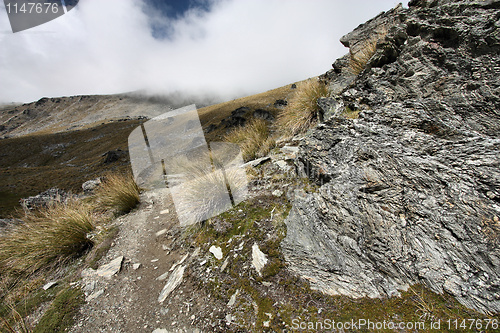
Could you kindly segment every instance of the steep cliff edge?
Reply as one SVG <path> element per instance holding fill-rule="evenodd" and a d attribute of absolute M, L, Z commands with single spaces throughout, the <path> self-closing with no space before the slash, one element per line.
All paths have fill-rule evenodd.
<path fill-rule="evenodd" d="M 310 281 L 313 287 L 330 294 L 342 294 L 354 297 L 381 297 L 397 295 L 409 285 L 420 283 L 439 293 L 447 292 L 468 307 L 485 313 L 500 312 L 500 23 L 500 1 L 420 1 L 410 1 L 408 9 L 398 7 L 360 26 L 340 40 L 351 49 L 351 55 L 338 60 L 323 78 L 331 87 L 331 96 L 320 101 L 326 120 L 309 133 L 302 142 L 297 165 L 298 169 L 322 186 L 314 194 L 296 193 L 292 210 L 287 220 L 287 235 L 282 244 L 285 256 L 291 270 Z M 353 74 L 349 59 L 357 52 L 362 52 L 375 33 L 377 41 L 375 53 L 359 74 Z M 345 112 L 359 112 L 358 119 L 346 119 Z"/>

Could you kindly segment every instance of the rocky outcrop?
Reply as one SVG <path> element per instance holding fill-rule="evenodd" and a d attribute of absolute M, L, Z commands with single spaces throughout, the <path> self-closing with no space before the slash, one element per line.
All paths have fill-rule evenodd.
<path fill-rule="evenodd" d="M 486 313 L 500 311 L 500 68 L 500 0 L 472 1 L 411 1 L 408 9 L 399 8 L 379 17 L 381 25 L 389 26 L 386 36 L 378 41 L 376 51 L 358 76 L 338 89 L 349 62 L 344 58 L 334 64 L 334 69 L 322 77 L 333 86 L 332 96 L 319 102 L 328 119 L 312 131 L 302 142 L 297 161 L 297 169 L 321 185 L 317 193 L 296 192 L 293 208 L 286 222 L 288 230 L 282 245 L 290 269 L 309 280 L 313 287 L 330 294 L 342 294 L 354 297 L 382 297 L 395 295 L 412 284 L 421 283 L 438 293 L 448 293 L 470 308 Z M 378 25 L 377 18 L 341 39 L 345 45 L 352 45 L 351 37 L 367 36 Z M 359 119 L 342 118 L 342 112 L 347 107 L 352 111 L 359 111 Z"/>
<path fill-rule="evenodd" d="M 34 210 L 41 208 L 45 208 L 49 207 L 52 203 L 64 203 L 73 196 L 65 191 L 54 187 L 43 192 L 35 196 L 29 196 L 31 197 L 21 199 L 20 203 L 24 210 L 28 212 Z"/>
<path fill-rule="evenodd" d="M 82 188 L 85 194 L 93 194 L 96 189 L 101 186 L 104 177 L 100 177 L 90 180 L 87 181 L 82 184 Z"/>
<path fill-rule="evenodd" d="M 108 164 L 116 162 L 122 159 L 127 159 L 128 157 L 128 151 L 124 151 L 120 149 L 115 149 L 117 150 L 111 150 L 103 154 L 102 157 L 104 157 L 103 164 Z"/>

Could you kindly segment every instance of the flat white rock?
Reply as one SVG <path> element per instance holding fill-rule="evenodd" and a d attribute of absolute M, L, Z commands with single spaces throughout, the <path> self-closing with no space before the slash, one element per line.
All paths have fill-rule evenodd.
<path fill-rule="evenodd" d="M 228 307 L 232 307 L 235 304 L 237 296 L 238 296 L 240 291 L 239 292 L 239 288 L 230 298 L 230 299 L 227 305 Z"/>
<path fill-rule="evenodd" d="M 56 285 L 58 283 L 56 282 L 50 282 L 46 284 L 42 287 L 44 289 L 42 290 L 47 290 Z"/>
<path fill-rule="evenodd" d="M 266 254 L 263 253 L 259 248 L 256 242 L 252 247 L 252 264 L 257 271 L 260 276 L 263 268 L 266 264 L 268 260 Z"/>
<path fill-rule="evenodd" d="M 161 230 L 157 232 L 156 232 L 155 236 L 156 234 L 156 237 L 158 237 L 165 234 L 167 231 L 167 229 L 163 229 Z"/>
<path fill-rule="evenodd" d="M 183 279 L 184 272 L 185 266 L 179 265 L 172 273 L 164 287 L 160 293 L 158 300 L 159 303 L 163 303 L 163 302 L 176 287 L 180 285 Z"/>
<path fill-rule="evenodd" d="M 216 246 L 212 245 L 209 250 L 209 252 L 210 252 L 214 255 L 216 259 L 221 260 L 223 258 L 223 254 L 221 248 Z"/>
<path fill-rule="evenodd" d="M 122 263 L 124 258 L 123 256 L 119 256 L 110 262 L 110 263 L 103 265 L 97 269 L 96 274 L 99 276 L 109 279 L 120 271 Z"/>

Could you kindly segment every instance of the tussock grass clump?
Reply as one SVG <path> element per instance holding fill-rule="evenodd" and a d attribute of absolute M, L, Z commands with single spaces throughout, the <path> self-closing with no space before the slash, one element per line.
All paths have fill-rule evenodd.
<path fill-rule="evenodd" d="M 305 132 L 317 123 L 319 116 L 321 112 L 321 108 L 317 104 L 317 100 L 321 97 L 325 97 L 328 93 L 328 89 L 326 85 L 314 78 L 298 83 L 296 91 L 289 102 L 287 106 L 278 116 L 278 124 L 280 131 L 287 135 L 293 136 Z"/>
<path fill-rule="evenodd" d="M 352 74 L 357 75 L 361 73 L 365 69 L 367 64 L 372 57 L 376 51 L 376 47 L 378 39 L 376 38 L 372 38 L 365 43 L 363 48 L 354 54 L 351 49 L 349 52 L 350 53 L 349 64 L 349 68 Z"/>
<path fill-rule="evenodd" d="M 94 244 L 86 235 L 94 229 L 91 206 L 80 202 L 69 202 L 64 204 L 55 204 L 35 212 L 27 213 L 22 219 L 23 223 L 13 227 L 0 236 L 0 269 L 7 272 L 18 273 L 32 273 L 43 267 L 49 268 L 80 255 Z"/>
<path fill-rule="evenodd" d="M 176 206 L 178 214 L 190 219 L 194 222 L 199 222 L 230 209 L 232 205 L 227 194 L 228 189 L 233 199 L 245 197 L 245 193 L 247 180 L 241 169 L 235 168 L 223 170 L 218 170 L 206 173 L 190 174 L 192 180 L 185 183 L 179 188 L 179 195 L 182 196 L 182 204 Z M 230 183 L 230 189 L 226 187 Z"/>
<path fill-rule="evenodd" d="M 189 158 L 185 156 L 179 156 L 169 162 L 166 168 L 169 172 L 169 177 L 178 176 L 168 185 L 174 198 L 177 213 L 182 224 L 189 224 L 202 221 L 231 207 L 229 193 L 234 201 L 240 201 L 247 195 L 247 178 L 244 170 L 240 168 L 241 164 L 240 149 L 236 144 L 221 143 L 217 144 L 212 143 L 210 152 L 200 154 Z"/>
<path fill-rule="evenodd" d="M 350 72 L 355 75 L 360 74 L 366 67 L 368 63 L 373 56 L 377 50 L 377 45 L 378 41 L 382 39 L 387 35 L 388 31 L 386 28 L 381 28 L 380 30 L 374 33 L 371 37 L 364 41 L 361 47 L 357 47 L 355 52 L 351 47 L 348 54 L 350 54 L 349 65 Z"/>
<path fill-rule="evenodd" d="M 224 137 L 225 141 L 237 144 L 240 146 L 244 160 L 249 161 L 253 159 L 265 156 L 275 145 L 275 141 L 271 136 L 267 121 L 260 119 L 254 119 L 242 127 L 235 128 Z"/>
<path fill-rule="evenodd" d="M 137 206 L 140 200 L 139 193 L 140 195 L 140 190 L 130 173 L 125 174 L 107 174 L 103 183 L 96 191 L 96 197 L 97 205 L 103 208 L 113 210 L 118 214 L 125 214 L 129 212 Z"/>

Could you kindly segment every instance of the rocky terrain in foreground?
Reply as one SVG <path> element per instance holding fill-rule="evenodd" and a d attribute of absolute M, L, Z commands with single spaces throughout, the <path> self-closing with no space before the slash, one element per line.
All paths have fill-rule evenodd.
<path fill-rule="evenodd" d="M 291 269 L 311 282 L 314 288 L 333 295 L 381 297 L 398 295 L 410 285 L 421 283 L 438 293 L 449 293 L 467 307 L 486 313 L 500 312 L 500 1 L 410 1 L 409 10 L 398 7 L 369 21 L 341 39 L 342 43 L 351 48 L 351 55 L 362 52 L 377 33 L 376 51 L 358 77 L 349 73 L 348 56 L 338 60 L 323 78 L 332 88 L 332 95 L 320 101 L 327 120 L 312 131 L 300 145 L 299 162 L 301 171 L 322 186 L 315 194 L 298 193 L 287 221 L 287 236 L 283 243 L 284 252 Z M 359 119 L 344 120 L 340 115 L 346 108 L 359 112 Z"/>
<path fill-rule="evenodd" d="M 358 322 L 364 319 L 395 324 L 420 323 L 424 326 L 388 329 L 397 332 L 429 330 L 431 322 L 461 320 L 468 318 L 491 320 L 498 325 L 500 305 L 500 0 L 411 0 L 408 8 L 398 6 L 363 24 L 340 40 L 350 53 L 334 62 L 332 69 L 319 78 L 329 86 L 330 95 L 318 100 L 320 123 L 304 135 L 276 137 L 276 145 L 266 157 L 246 162 L 249 199 L 202 223 L 181 229 L 169 189 L 141 192 L 139 206 L 120 218 L 101 208 L 95 213 L 102 219 L 88 236 L 95 245 L 71 263 L 32 277 L 17 289 L 27 289 L 25 295 L 10 295 L 24 311 L 18 327 L 60 327 L 63 332 L 282 332 L 307 330 L 297 323 Z M 133 129 L 168 105 L 151 101 L 136 102 L 119 96 L 79 96 L 47 99 L 3 110 L 1 135 L 12 137 L 0 139 L 0 197 L 40 186 L 78 187 L 83 203 L 101 184 L 97 178 L 103 170 L 123 173 L 129 169 L 126 138 Z M 219 140 L 232 129 L 261 118 L 274 130 L 280 115 L 297 86 L 293 85 L 199 110 L 200 120 L 208 142 Z M 62 201 L 74 195 L 53 189 L 22 201 L 27 211 L 51 198 Z M 0 304 L 0 318 L 6 314 L 6 305 Z M 326 326 L 315 331 L 331 331 Z"/>

